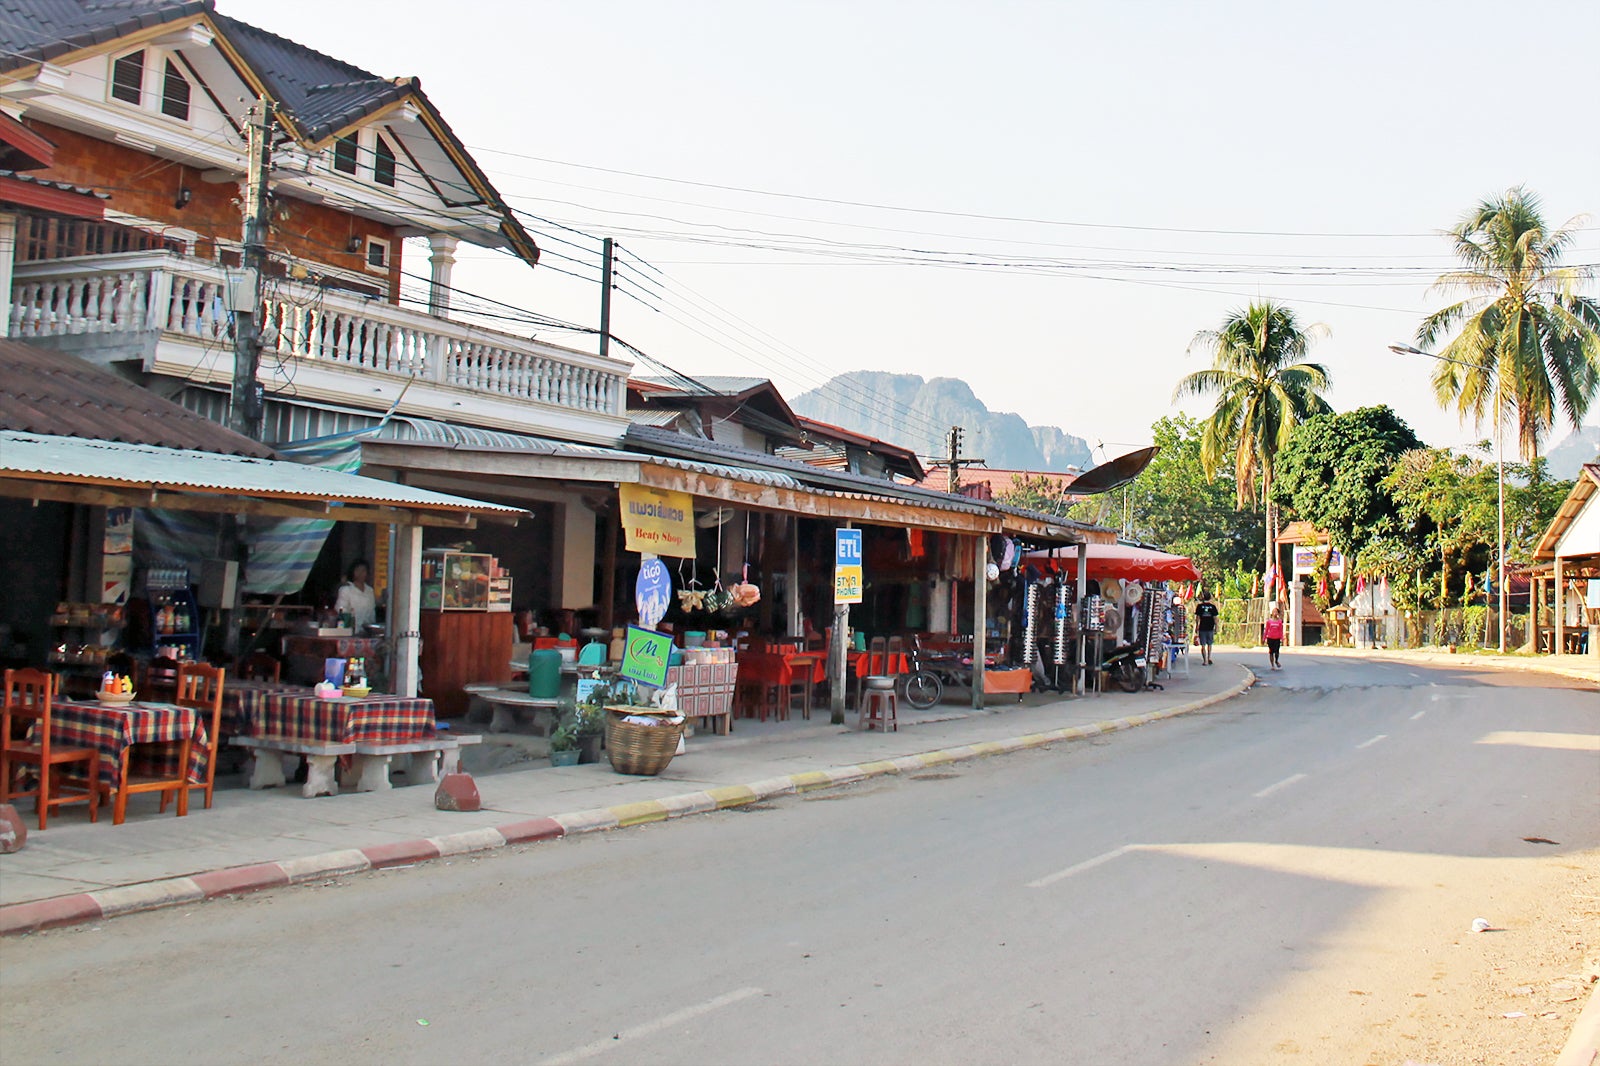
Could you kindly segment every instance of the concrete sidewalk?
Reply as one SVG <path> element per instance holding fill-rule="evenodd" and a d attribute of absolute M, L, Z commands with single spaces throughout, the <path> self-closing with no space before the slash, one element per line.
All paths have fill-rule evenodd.
<path fill-rule="evenodd" d="M 266 791 L 220 786 L 212 810 L 192 806 L 188 818 L 157 814 L 155 796 L 137 796 L 125 825 L 90 824 L 82 807 L 68 808 L 44 833 L 31 833 L 24 850 L 0 857 L 0 933 L 22 932 L 194 900 L 575 833 L 621 827 L 750 803 L 769 796 L 829 787 L 870 777 L 1089 737 L 1159 720 L 1238 695 L 1255 680 L 1234 656 L 1222 652 L 1214 669 L 1195 664 L 1189 677 L 1165 678 L 1166 690 L 1066 698 L 1032 695 L 1021 706 L 1009 695 L 994 696 L 983 713 L 948 703 L 927 712 L 902 711 L 900 731 L 863 733 L 827 723 L 826 712 L 808 722 L 756 723 L 739 720 L 728 738 L 699 733 L 660 777 L 619 776 L 606 764 L 553 768 L 542 762 L 476 776 L 485 809 L 468 814 L 435 810 L 432 786 L 401 787 L 388 791 L 303 799 L 295 787 Z"/>
<path fill-rule="evenodd" d="M 1492 653 L 1462 652 L 1453 654 L 1441 649 L 1389 649 L 1349 648 L 1312 645 L 1282 649 L 1286 655 L 1325 655 L 1398 661 L 1447 666 L 1463 669 L 1481 668 L 1546 673 L 1589 682 L 1600 685 L 1600 658 L 1586 655 L 1501 655 Z M 1265 650 L 1255 649 L 1257 655 L 1265 657 Z"/>

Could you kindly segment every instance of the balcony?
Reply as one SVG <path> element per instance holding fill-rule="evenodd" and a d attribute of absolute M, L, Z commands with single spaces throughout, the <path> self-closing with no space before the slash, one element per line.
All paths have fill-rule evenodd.
<path fill-rule="evenodd" d="M 403 308 L 355 294 L 280 278 L 263 280 L 264 342 L 259 379 L 269 395 L 385 412 L 399 398 L 398 413 L 593 443 L 616 442 L 626 428 L 625 387 L 629 364 Z M 216 263 L 159 250 L 16 263 L 7 333 L 17 339 L 73 338 L 60 346 L 93 359 L 140 359 L 145 371 L 200 383 L 231 384 L 233 364 L 231 317 L 228 311 L 229 272 Z"/>

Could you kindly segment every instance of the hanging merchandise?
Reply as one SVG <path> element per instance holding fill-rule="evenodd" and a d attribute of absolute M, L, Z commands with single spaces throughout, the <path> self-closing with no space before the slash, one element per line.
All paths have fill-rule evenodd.
<path fill-rule="evenodd" d="M 719 613 L 727 609 L 732 604 L 733 599 L 729 592 L 723 588 L 720 569 L 722 557 L 722 534 L 723 524 L 717 525 L 716 568 L 716 576 L 713 589 L 707 592 L 704 597 L 704 608 L 709 613 Z"/>
<path fill-rule="evenodd" d="M 1055 622 L 1055 639 L 1053 653 L 1053 663 L 1058 666 L 1067 663 L 1069 639 L 1069 621 L 1072 616 L 1071 603 L 1074 588 L 1065 581 L 1059 581 L 1056 587 Z"/>
<path fill-rule="evenodd" d="M 697 560 L 690 560 L 691 574 L 684 586 L 677 594 L 681 611 L 689 613 L 706 609 L 705 602 L 707 593 L 699 588 L 697 565 Z M 680 560 L 679 576 L 681 581 L 683 577 L 683 561 Z"/>
<path fill-rule="evenodd" d="M 1022 650 L 1022 662 L 1031 667 L 1035 657 L 1035 649 L 1038 620 L 1039 587 L 1037 583 L 1031 582 L 1027 585 L 1024 597 L 1024 624 Z"/>
<path fill-rule="evenodd" d="M 741 581 L 733 585 L 729 590 L 734 608 L 744 609 L 753 606 L 760 601 L 761 593 L 758 587 L 748 581 L 750 532 L 751 513 L 747 511 L 744 547 L 744 560 L 741 572 Z"/>

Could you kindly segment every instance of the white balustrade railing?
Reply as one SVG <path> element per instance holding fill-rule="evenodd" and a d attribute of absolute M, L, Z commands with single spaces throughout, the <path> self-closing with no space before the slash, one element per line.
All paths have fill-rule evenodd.
<path fill-rule="evenodd" d="M 410 377 L 508 399 L 541 403 L 580 411 L 621 416 L 624 410 L 626 367 L 605 359 L 335 291 L 280 279 L 268 279 L 263 302 L 263 350 L 284 359 L 302 359 L 363 372 Z M 208 344 L 229 341 L 228 276 L 217 264 L 162 253 L 132 253 L 17 264 L 7 330 L 15 338 L 158 330 Z"/>

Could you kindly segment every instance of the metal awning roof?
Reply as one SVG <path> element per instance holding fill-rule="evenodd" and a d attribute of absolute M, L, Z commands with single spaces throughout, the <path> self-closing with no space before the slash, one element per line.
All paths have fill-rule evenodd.
<path fill-rule="evenodd" d="M 524 437 L 514 449 L 478 443 L 365 438 L 362 442 L 363 462 L 376 467 L 451 475 L 461 478 L 529 478 L 592 483 L 638 483 L 747 507 L 824 518 L 969 533 L 1018 533 L 1043 542 L 1074 543 L 1082 539 L 1115 539 L 1113 531 L 954 495 L 921 490 L 860 475 L 837 476 L 839 472 L 783 461 L 754 466 L 705 458 L 687 458 Z M 738 453 L 728 448 L 715 458 L 733 459 Z M 813 483 L 813 478 L 837 482 L 826 486 Z M 479 481 L 481 492 L 492 490 Z"/>
<path fill-rule="evenodd" d="M 287 461 L 0 429 L 0 495 L 66 502 L 293 517 L 309 517 L 382 523 L 471 526 L 477 518 L 513 522 L 525 512 L 519 508 L 440 493 L 391 482 Z"/>

